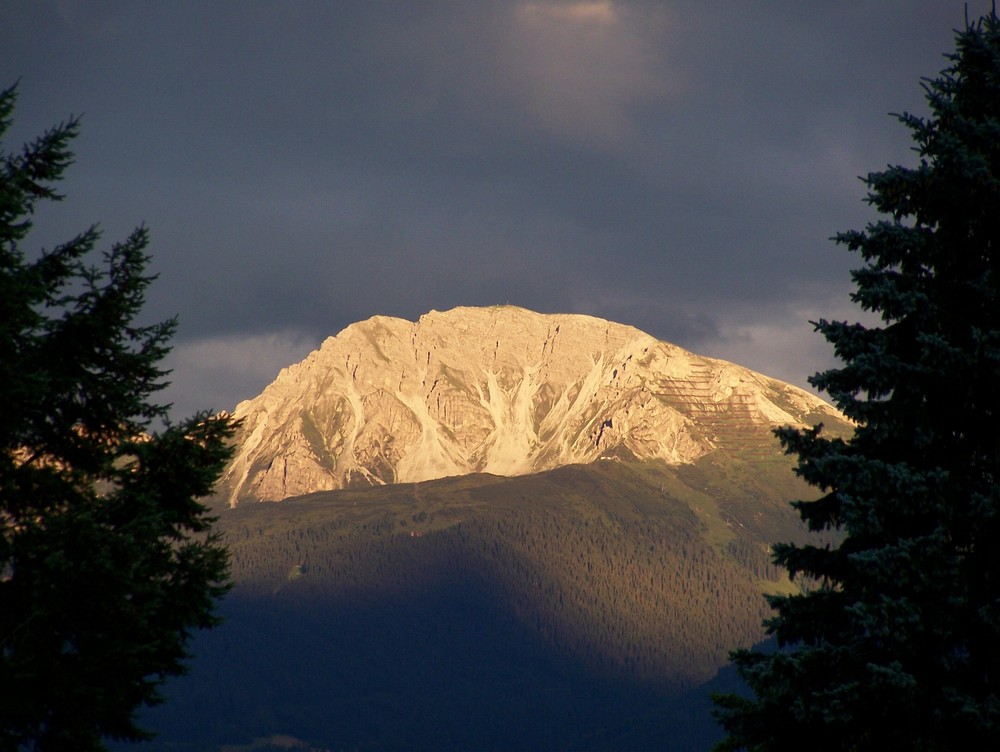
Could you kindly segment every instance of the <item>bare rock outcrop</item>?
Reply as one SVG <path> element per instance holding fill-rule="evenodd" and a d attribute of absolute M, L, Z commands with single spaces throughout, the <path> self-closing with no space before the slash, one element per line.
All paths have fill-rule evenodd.
<path fill-rule="evenodd" d="M 244 421 L 237 448 L 221 484 L 233 506 L 245 500 L 278 500 L 295 495 L 362 484 L 411 482 L 475 472 L 520 475 L 605 457 L 657 458 L 673 464 L 690 462 L 709 452 L 778 453 L 771 429 L 779 425 L 843 420 L 829 405 L 805 391 L 724 361 L 699 356 L 630 327 L 587 316 L 540 314 L 509 306 L 432 311 L 415 322 L 380 316 L 347 327 L 299 363 L 284 369 L 258 397 L 238 404 L 234 415 Z"/>

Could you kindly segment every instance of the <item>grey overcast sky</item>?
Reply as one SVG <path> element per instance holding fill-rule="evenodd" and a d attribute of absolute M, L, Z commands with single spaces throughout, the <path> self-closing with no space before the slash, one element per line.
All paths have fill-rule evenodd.
<path fill-rule="evenodd" d="M 858 177 L 893 163 L 914 164 L 909 134 L 889 112 L 927 112 L 919 79 L 941 72 L 966 14 L 963 0 L 728 1 L 724 0 L 510 0 L 286 2 L 4 0 L 0 5 L 0 87 L 19 81 L 19 105 L 4 147 L 10 151 L 71 114 L 84 115 L 74 164 L 62 186 L 67 200 L 41 210 L 25 250 L 54 245 L 99 221 L 109 244 L 143 222 L 151 229 L 156 282 L 147 301 L 151 319 L 179 315 L 170 392 L 180 416 L 198 408 L 231 409 L 346 325 L 380 313 L 413 320 L 432 309 L 509 303 L 544 312 L 582 313 L 627 323 L 699 353 L 722 357 L 804 386 L 808 375 L 832 363 L 828 347 L 807 322 L 817 317 L 854 318 L 849 271 L 858 261 L 828 238 L 872 219 Z M 989 11 L 990 0 L 968 0 L 970 19 Z"/>

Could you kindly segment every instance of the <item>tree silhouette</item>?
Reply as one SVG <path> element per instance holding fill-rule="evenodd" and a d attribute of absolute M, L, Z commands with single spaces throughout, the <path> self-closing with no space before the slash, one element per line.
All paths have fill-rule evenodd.
<path fill-rule="evenodd" d="M 828 439 L 815 430 L 781 432 L 786 449 L 799 454 L 798 473 L 825 494 L 817 501 L 795 503 L 800 515 L 813 531 L 836 529 L 843 535 L 839 546 L 776 546 L 774 559 L 793 574 L 812 577 L 820 586 L 803 594 L 769 599 L 777 614 L 767 624 L 781 647 L 776 653 L 740 651 L 733 658 L 753 697 L 716 697 L 718 717 L 728 734 L 722 750 L 931 750 L 1000 748 L 1000 438 L 996 423 L 1000 417 L 1000 23 L 994 11 L 958 32 L 950 67 L 924 85 L 932 116 L 924 119 L 905 113 L 897 117 L 911 131 L 920 160 L 915 168 L 895 166 L 867 176 L 868 200 L 885 218 L 835 239 L 862 257 L 864 265 L 853 273 L 855 303 L 882 316 L 879 327 L 822 320 L 816 324 L 845 365 L 813 376 L 811 384 L 826 391 L 857 427 L 850 440 Z"/>
<path fill-rule="evenodd" d="M 68 146 L 79 130 L 75 118 L 52 129 L 16 153 L 0 148 L 0 750 L 103 750 L 102 738 L 140 739 L 146 736 L 134 720 L 138 708 L 159 701 L 158 687 L 167 676 L 183 672 L 187 641 L 195 629 L 214 625 L 213 603 L 227 588 L 228 554 L 210 530 L 212 519 L 198 498 L 209 493 L 226 459 L 233 426 L 230 417 L 201 414 L 174 425 L 150 396 L 163 387 L 166 372 L 159 367 L 177 323 L 173 320 L 145 327 L 136 323 L 151 276 L 146 273 L 148 232 L 142 227 L 105 253 L 101 267 L 87 263 L 100 237 L 95 227 L 31 260 L 21 249 L 38 202 L 61 199 L 54 187 L 73 158 Z M 15 86 L 0 92 L 0 139 L 10 127 L 17 92 Z M 150 433 L 154 421 L 162 421 L 167 428 Z"/>

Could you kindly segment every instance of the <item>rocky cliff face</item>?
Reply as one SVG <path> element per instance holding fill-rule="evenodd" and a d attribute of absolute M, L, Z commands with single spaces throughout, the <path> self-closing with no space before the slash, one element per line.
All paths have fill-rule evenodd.
<path fill-rule="evenodd" d="M 581 315 L 545 315 L 506 306 L 432 311 L 415 322 L 378 316 L 348 327 L 298 364 L 285 368 L 260 396 L 236 406 L 236 416 L 244 421 L 236 453 L 221 482 L 232 506 L 245 500 L 278 500 L 295 495 L 356 485 L 417 481 L 476 472 L 515 476 L 616 455 L 684 464 L 715 450 L 757 455 L 781 452 L 770 432 L 775 425 L 842 421 L 830 406 L 804 391 L 725 361 L 701 357 L 627 326 Z"/>

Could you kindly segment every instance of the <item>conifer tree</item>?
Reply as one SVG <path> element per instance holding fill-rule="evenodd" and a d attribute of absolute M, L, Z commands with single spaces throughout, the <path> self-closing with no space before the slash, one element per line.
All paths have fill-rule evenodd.
<path fill-rule="evenodd" d="M 56 248 L 28 257 L 21 248 L 38 202 L 60 199 L 54 187 L 71 161 L 70 142 L 79 130 L 77 119 L 54 128 L 14 153 L 0 147 L 0 750 L 103 750 L 103 738 L 140 739 L 147 735 L 136 724 L 136 710 L 160 700 L 158 689 L 165 677 L 183 672 L 187 641 L 195 629 L 214 625 L 214 603 L 227 588 L 228 554 L 210 529 L 211 517 L 198 499 L 209 493 L 228 454 L 231 418 L 204 413 L 174 425 L 167 420 L 166 408 L 150 401 L 167 374 L 159 365 L 175 327 L 174 320 L 148 326 L 137 323 L 148 284 L 147 232 L 143 227 L 105 253 L 100 265 L 89 262 L 100 235 L 94 227 Z M 10 126 L 17 92 L 13 87 L 0 92 L 0 140 Z M 150 433 L 155 420 L 168 427 Z"/>
<path fill-rule="evenodd" d="M 926 119 L 905 113 L 897 117 L 911 133 L 920 162 L 914 168 L 895 166 L 867 176 L 868 199 L 883 219 L 834 238 L 865 262 L 853 274 L 855 303 L 882 318 L 873 326 L 821 320 L 816 324 L 844 364 L 811 378 L 857 425 L 850 440 L 824 437 L 818 429 L 780 432 L 785 448 L 798 455 L 798 473 L 823 494 L 819 500 L 794 504 L 812 531 L 839 530 L 840 545 L 779 545 L 774 559 L 794 576 L 810 578 L 817 586 L 801 594 L 769 598 L 775 614 L 766 624 L 780 646 L 775 653 L 740 651 L 732 656 L 752 695 L 716 697 L 716 714 L 728 735 L 719 750 L 1000 750 L 1000 23 L 994 11 L 958 32 L 948 68 L 924 86 L 931 114 Z"/>

